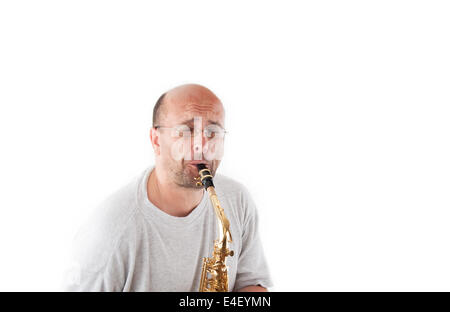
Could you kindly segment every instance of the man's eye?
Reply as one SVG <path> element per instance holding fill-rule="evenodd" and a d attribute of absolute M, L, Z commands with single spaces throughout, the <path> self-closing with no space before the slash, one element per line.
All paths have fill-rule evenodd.
<path fill-rule="evenodd" d="M 191 134 L 192 132 L 188 130 L 176 130 L 176 132 L 175 137 L 184 138 L 191 137 Z"/>
<path fill-rule="evenodd" d="M 209 138 L 214 138 L 216 134 L 215 131 L 211 130 L 206 130 L 205 132 L 205 136 Z"/>
<path fill-rule="evenodd" d="M 183 131 L 178 129 L 174 129 L 172 133 L 173 138 L 174 137 L 178 137 L 179 138 L 183 137 Z"/>

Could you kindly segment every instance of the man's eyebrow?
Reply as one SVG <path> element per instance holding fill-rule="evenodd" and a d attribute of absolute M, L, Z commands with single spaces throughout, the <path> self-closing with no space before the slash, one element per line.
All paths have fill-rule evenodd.
<path fill-rule="evenodd" d="M 187 124 L 195 122 L 194 121 L 193 117 L 192 119 L 186 120 L 180 123 L 180 125 L 183 124 Z"/>
<path fill-rule="evenodd" d="M 223 128 L 223 125 L 219 122 L 214 121 L 210 120 L 208 120 L 208 123 L 213 125 L 217 125 Z"/>
<path fill-rule="evenodd" d="M 217 125 L 223 128 L 223 126 L 220 122 L 216 121 L 208 120 L 208 124 Z M 194 118 L 191 118 L 193 119 L 186 120 L 180 123 L 181 124 L 192 124 L 194 122 Z"/>

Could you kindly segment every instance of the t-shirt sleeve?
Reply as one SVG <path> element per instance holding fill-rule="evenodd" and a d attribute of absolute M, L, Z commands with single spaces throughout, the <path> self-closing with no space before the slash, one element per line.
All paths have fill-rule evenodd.
<path fill-rule="evenodd" d="M 234 291 L 237 291 L 246 286 L 254 286 L 258 285 L 266 288 L 273 287 L 272 281 L 268 267 L 259 233 L 258 220 L 258 213 L 255 204 L 248 191 L 244 188 L 243 208 L 245 212 L 242 240 L 242 247 L 239 255 L 236 279 L 234 287 Z"/>
<path fill-rule="evenodd" d="M 113 270 L 108 270 L 108 268 L 104 268 L 104 270 L 98 271 L 94 271 L 82 266 L 78 263 L 73 263 L 73 264 L 66 276 L 64 281 L 63 290 L 69 292 L 105 292 L 122 291 L 118 286 L 118 284 L 114 278 L 114 274 L 109 273 Z"/>
<path fill-rule="evenodd" d="M 96 233 L 93 235 L 92 230 L 81 230 L 75 238 L 71 263 L 65 274 L 62 287 L 64 291 L 77 292 L 99 292 L 122 291 L 123 283 L 120 278 L 123 274 L 123 265 L 120 253 L 109 240 L 104 237 L 104 233 Z"/>
<path fill-rule="evenodd" d="M 128 245 L 123 243 L 123 229 L 126 224 L 119 226 L 109 218 L 95 218 L 79 230 L 73 242 L 72 250 L 71 261 L 64 275 L 62 287 L 64 291 L 103 292 L 118 291 L 122 291 L 126 280 L 127 261 Z"/>

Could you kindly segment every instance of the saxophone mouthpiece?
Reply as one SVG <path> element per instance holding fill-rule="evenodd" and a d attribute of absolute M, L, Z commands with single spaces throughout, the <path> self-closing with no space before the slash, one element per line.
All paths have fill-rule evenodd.
<path fill-rule="evenodd" d="M 213 188 L 214 186 L 211 171 L 207 168 L 205 164 L 196 164 L 197 168 L 199 171 L 199 177 L 201 182 L 205 188 L 206 189 L 207 189 L 212 186 Z"/>
<path fill-rule="evenodd" d="M 196 165 L 199 171 L 205 169 L 207 169 L 206 165 L 201 163 L 197 164 Z"/>

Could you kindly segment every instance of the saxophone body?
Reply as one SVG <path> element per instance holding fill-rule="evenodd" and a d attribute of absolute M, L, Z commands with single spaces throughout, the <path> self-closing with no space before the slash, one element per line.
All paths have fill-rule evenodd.
<path fill-rule="evenodd" d="M 230 224 L 218 199 L 213 182 L 211 172 L 202 164 L 198 164 L 197 167 L 199 171 L 199 177 L 197 180 L 198 183 L 204 186 L 208 193 L 216 215 L 220 230 L 220 235 L 218 239 L 214 241 L 214 248 L 212 256 L 203 258 L 199 292 L 228 292 L 228 269 L 226 263 L 226 257 L 234 255 L 234 252 L 228 248 L 228 244 L 232 242 L 232 237 L 229 229 Z"/>

